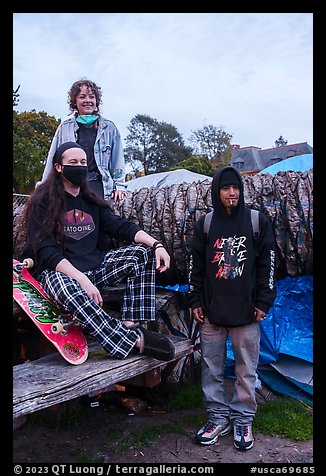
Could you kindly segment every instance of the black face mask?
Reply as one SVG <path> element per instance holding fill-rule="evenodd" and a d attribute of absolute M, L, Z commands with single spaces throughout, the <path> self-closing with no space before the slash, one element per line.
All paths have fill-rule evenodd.
<path fill-rule="evenodd" d="M 62 170 L 63 175 L 68 181 L 77 186 L 79 186 L 83 185 L 86 181 L 88 169 L 87 166 L 83 166 L 65 165 L 63 167 L 63 172 Z"/>

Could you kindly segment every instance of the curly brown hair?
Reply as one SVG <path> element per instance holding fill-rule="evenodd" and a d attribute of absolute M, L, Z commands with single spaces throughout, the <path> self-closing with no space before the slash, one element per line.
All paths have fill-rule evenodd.
<path fill-rule="evenodd" d="M 82 85 L 87 87 L 91 89 L 96 98 L 96 104 L 97 112 L 100 113 L 99 107 L 102 102 L 101 97 L 102 99 L 102 94 L 101 87 L 96 84 L 96 83 L 85 78 L 83 78 L 73 83 L 73 84 L 68 92 L 68 102 L 71 112 L 78 112 L 76 102 L 76 97 L 80 93 Z"/>

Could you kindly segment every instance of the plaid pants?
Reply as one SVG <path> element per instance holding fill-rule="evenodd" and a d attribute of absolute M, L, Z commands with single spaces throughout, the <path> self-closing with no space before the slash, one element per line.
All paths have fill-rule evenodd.
<path fill-rule="evenodd" d="M 122 308 L 122 320 L 144 321 L 155 320 L 156 315 L 155 286 L 155 255 L 149 246 L 138 244 L 132 244 L 107 252 L 102 263 L 98 268 L 84 273 L 96 287 L 126 282 L 126 286 Z M 40 280 L 44 290 L 63 312 L 73 316 L 93 337 L 97 339 L 106 352 L 111 356 L 117 358 L 125 358 L 133 348 L 139 336 L 137 331 L 129 329 L 122 321 L 111 316 L 100 307 L 94 300 L 89 298 L 85 290 L 80 287 L 77 281 L 60 272 L 46 270 L 42 274 Z"/>

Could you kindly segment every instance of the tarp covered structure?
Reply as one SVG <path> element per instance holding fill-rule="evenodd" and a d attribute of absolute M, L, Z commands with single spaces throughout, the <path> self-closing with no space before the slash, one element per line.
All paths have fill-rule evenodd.
<path fill-rule="evenodd" d="M 260 323 L 261 335 L 260 358 L 257 372 L 258 378 L 269 388 L 276 393 L 302 399 L 311 402 L 313 394 L 313 279 L 311 275 L 297 277 L 287 277 L 276 282 L 277 294 L 273 305 L 264 321 Z M 234 377 L 234 356 L 230 339 L 227 342 L 226 366 L 225 377 Z M 189 289 L 188 285 L 165 286 L 178 292 L 187 293 Z M 196 333 L 197 339 L 199 334 L 196 327 Z M 171 324 L 170 329 L 173 334 L 173 328 Z"/>
<path fill-rule="evenodd" d="M 212 177 L 192 172 L 188 170 L 184 169 L 179 169 L 177 170 L 157 173 L 144 176 L 126 182 L 128 191 L 140 190 L 145 187 L 148 188 L 152 187 L 156 188 L 160 188 L 177 184 L 198 182 L 206 180 L 212 180 Z"/>
<path fill-rule="evenodd" d="M 274 305 L 266 319 L 261 325 L 261 353 L 258 372 L 260 379 L 275 392 L 297 396 L 304 396 L 309 399 L 312 394 L 312 293 L 313 207 L 313 170 L 308 162 L 309 171 L 290 172 L 292 160 L 287 159 L 275 165 L 287 168 L 272 175 L 264 172 L 251 176 L 244 176 L 244 191 L 246 204 L 261 211 L 271 220 L 278 250 L 278 294 Z M 192 232 L 195 221 L 211 207 L 210 181 L 211 177 L 182 170 L 146 176 L 129 182 L 133 189 L 121 206 L 118 212 L 139 225 L 146 231 L 164 242 L 175 265 L 173 279 L 167 280 L 171 284 L 178 283 L 176 291 L 180 291 L 185 298 L 187 293 L 187 250 L 192 237 Z M 24 240 L 24 235 L 17 226 L 14 241 L 17 257 Z M 302 168 L 300 155 L 292 158 Z M 232 360 L 231 348 L 228 346 L 228 359 Z"/>
<path fill-rule="evenodd" d="M 259 378 L 275 392 L 311 401 L 313 393 L 313 277 L 309 275 L 295 278 L 288 277 L 283 280 L 277 281 L 277 295 L 273 306 L 270 310 L 265 320 L 261 322 L 261 347 L 258 371 Z M 227 353 L 228 360 L 234 360 L 231 344 L 228 340 Z"/>
<path fill-rule="evenodd" d="M 258 174 L 265 174 L 269 173 L 269 174 L 273 175 L 281 171 L 294 171 L 303 172 L 309 170 L 313 168 L 313 154 L 303 154 L 294 156 L 284 160 L 278 162 L 260 171 Z"/>
<path fill-rule="evenodd" d="M 273 307 L 261 327 L 261 351 L 258 372 L 260 379 L 276 392 L 305 399 L 311 402 L 313 395 L 313 279 L 311 275 L 295 278 L 287 278 L 277 283 L 278 293 Z M 313 154 L 302 154 L 287 159 L 272 165 L 262 170 L 259 174 L 269 174 L 274 175 L 281 171 L 294 171 L 303 172 L 313 169 Z"/>
<path fill-rule="evenodd" d="M 311 275 L 295 277 L 288 277 L 277 281 L 277 294 L 274 304 L 266 318 L 261 324 L 261 349 L 258 369 L 257 373 L 260 380 L 272 390 L 277 393 L 311 401 L 313 393 L 313 307 L 312 303 L 313 289 L 313 279 Z M 158 173 L 138 178 L 128 182 L 128 191 L 140 190 L 144 187 L 158 189 L 177 184 L 199 182 L 213 179 L 210 177 L 182 169 L 174 171 Z M 279 172 L 295 171 L 304 172 L 313 168 L 313 154 L 302 154 L 281 161 L 260 171 L 257 175 L 270 173 L 268 174 L 275 175 Z M 227 342 L 227 376 L 234 376 L 234 358 L 230 340 Z M 187 285 L 166 286 L 180 292 L 187 292 Z"/>

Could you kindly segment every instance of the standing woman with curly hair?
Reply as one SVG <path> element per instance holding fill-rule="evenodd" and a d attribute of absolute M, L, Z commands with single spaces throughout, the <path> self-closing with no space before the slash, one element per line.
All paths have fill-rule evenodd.
<path fill-rule="evenodd" d="M 101 87 L 94 82 L 87 79 L 81 79 L 73 83 L 68 93 L 68 102 L 71 114 L 61 122 L 56 131 L 51 144 L 43 174 L 42 180 L 35 185 L 38 185 L 46 180 L 52 169 L 52 159 L 57 149 L 61 144 L 72 141 L 81 145 L 86 152 L 87 158 L 88 173 L 87 178 L 92 190 L 99 194 L 106 200 L 110 198 L 116 201 L 122 201 L 126 195 L 125 172 L 125 164 L 121 136 L 115 124 L 110 120 L 103 117 L 100 112 L 100 107 L 102 95 Z"/>

